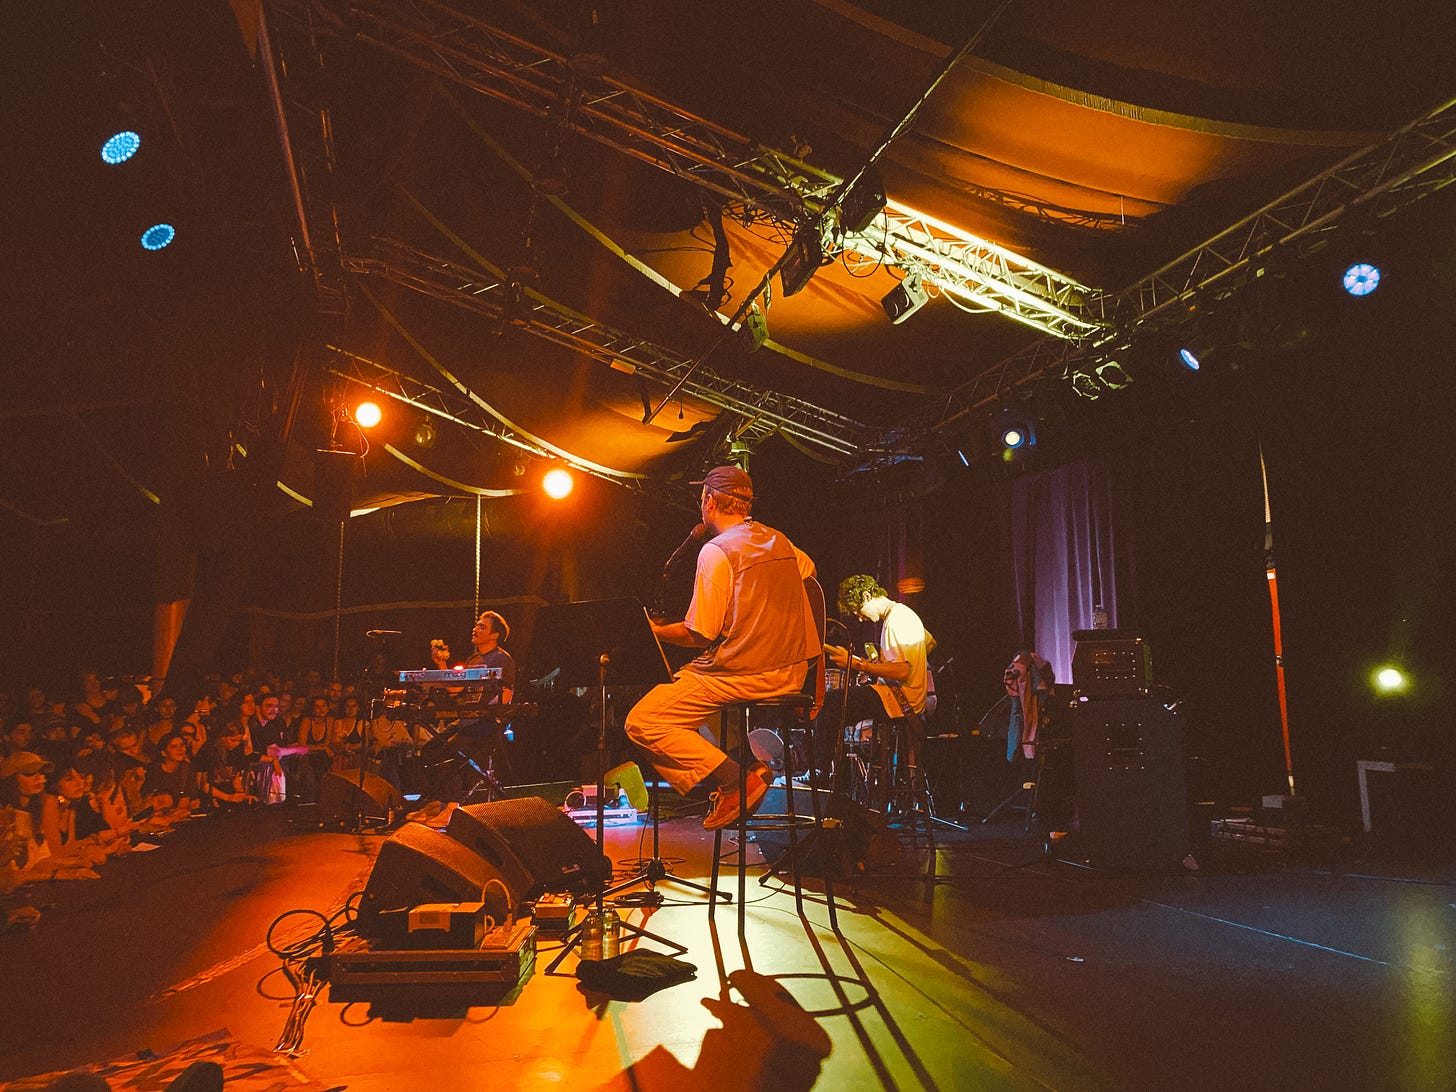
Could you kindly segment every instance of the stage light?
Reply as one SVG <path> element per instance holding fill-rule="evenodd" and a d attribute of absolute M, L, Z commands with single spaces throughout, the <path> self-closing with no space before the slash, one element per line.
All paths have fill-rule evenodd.
<path fill-rule="evenodd" d="M 964 467 L 969 467 L 970 463 L 968 458 L 962 449 L 957 449 L 955 453 Z"/>
<path fill-rule="evenodd" d="M 433 446 L 437 436 L 435 428 L 428 419 L 423 419 L 416 426 L 413 432 L 412 438 L 415 445 L 422 448 L 429 448 Z"/>
<path fill-rule="evenodd" d="M 572 492 L 574 481 L 571 474 L 564 469 L 556 468 L 547 472 L 543 479 L 543 488 L 547 495 L 558 500 L 563 499 Z"/>
<path fill-rule="evenodd" d="M 920 272 L 911 272 L 880 301 L 892 324 L 899 324 L 927 303 L 928 295 L 922 284 Z"/>
<path fill-rule="evenodd" d="M 748 343 L 748 351 L 753 352 L 761 348 L 770 338 L 766 315 L 758 305 L 754 303 L 744 320 L 743 329 L 747 331 Z"/>
<path fill-rule="evenodd" d="M 1377 691 L 1383 694 L 1396 694 L 1405 692 L 1409 685 L 1409 680 L 1403 671 L 1396 667 L 1387 665 L 1377 669 L 1374 675 L 1374 684 Z"/>
<path fill-rule="evenodd" d="M 1005 428 L 1001 434 L 1001 442 L 1005 448 L 1013 450 L 1022 447 L 1028 440 L 1028 432 L 1021 427 L 1012 425 Z"/>
<path fill-rule="evenodd" d="M 361 428 L 371 428 L 379 424 L 382 419 L 382 411 L 379 405 L 373 402 L 365 401 L 357 405 L 354 411 L 354 420 Z"/>
<path fill-rule="evenodd" d="M 1094 376 L 1078 370 L 1072 377 L 1071 383 L 1074 393 L 1090 401 L 1095 400 L 1103 393 L 1104 389 Z"/>
<path fill-rule="evenodd" d="M 131 130 L 124 130 L 114 134 L 103 143 L 100 153 L 103 162 L 109 165 L 119 164 L 131 158 L 139 149 L 141 141 L 139 134 Z"/>
<path fill-rule="evenodd" d="M 1369 295 L 1378 287 L 1381 277 L 1381 271 L 1376 265 L 1361 262 L 1347 266 L 1342 276 L 1342 285 L 1349 295 L 1359 297 Z"/>
<path fill-rule="evenodd" d="M 887 199 L 885 188 L 877 173 L 868 170 L 855 186 L 845 197 L 840 206 L 839 220 L 842 230 L 849 234 L 857 234 L 866 231 L 886 207 Z"/>
<path fill-rule="evenodd" d="M 1094 369 L 1097 379 L 1109 390 L 1117 391 L 1131 385 L 1132 377 L 1126 369 L 1116 360 L 1110 360 L 1104 363 L 1097 365 Z"/>
<path fill-rule="evenodd" d="M 1191 347 L 1180 347 L 1177 352 L 1177 360 L 1184 369 L 1190 371 L 1199 371 L 1202 365 L 1199 357 Z"/>
<path fill-rule="evenodd" d="M 143 248 L 149 251 L 161 250 L 173 242 L 176 233 L 172 224 L 160 223 L 150 227 L 140 235 L 140 243 Z"/>
<path fill-rule="evenodd" d="M 786 298 L 800 291 L 808 284 L 823 261 L 823 242 L 817 224 L 809 223 L 799 228 L 791 243 L 787 254 L 780 267 L 781 289 Z"/>

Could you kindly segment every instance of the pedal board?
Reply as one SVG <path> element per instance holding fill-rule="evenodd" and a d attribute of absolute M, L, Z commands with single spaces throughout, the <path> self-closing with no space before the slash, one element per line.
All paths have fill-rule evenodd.
<path fill-rule="evenodd" d="M 329 963 L 330 1001 L 347 1003 L 364 1001 L 387 1006 L 408 1007 L 415 1001 L 426 1002 L 432 1009 L 450 1005 L 507 1004 L 534 972 L 537 928 L 526 921 L 488 931 L 479 948 L 436 950 L 406 949 L 371 949 L 363 944 L 335 951 Z"/>

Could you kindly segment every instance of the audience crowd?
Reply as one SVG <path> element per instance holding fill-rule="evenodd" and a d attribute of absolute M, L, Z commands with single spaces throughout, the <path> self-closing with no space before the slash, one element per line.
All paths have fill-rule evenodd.
<path fill-rule="evenodd" d="M 370 726 L 353 690 L 312 670 L 295 679 L 268 673 L 238 673 L 205 680 L 205 693 L 184 716 L 170 696 L 150 700 L 145 683 L 112 680 L 90 669 L 79 673 L 75 693 L 55 698 L 36 685 L 17 692 L 0 691 L 0 895 L 38 880 L 97 878 L 105 861 L 197 814 L 313 800 L 329 771 L 358 770 L 367 735 L 372 763 L 397 783 L 408 764 L 401 758 L 423 743 L 407 725 L 382 717 Z"/>

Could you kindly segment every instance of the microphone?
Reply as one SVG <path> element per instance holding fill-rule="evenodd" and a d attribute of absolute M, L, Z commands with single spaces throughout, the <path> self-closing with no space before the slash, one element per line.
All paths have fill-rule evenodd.
<path fill-rule="evenodd" d="M 369 638 L 396 637 L 402 636 L 402 631 L 389 629 L 371 629 L 366 632 L 365 636 Z"/>
<path fill-rule="evenodd" d="M 670 572 L 689 550 L 700 546 L 707 534 L 708 529 L 704 523 L 698 523 L 687 537 L 668 559 L 663 568 L 663 577 L 666 578 Z"/>

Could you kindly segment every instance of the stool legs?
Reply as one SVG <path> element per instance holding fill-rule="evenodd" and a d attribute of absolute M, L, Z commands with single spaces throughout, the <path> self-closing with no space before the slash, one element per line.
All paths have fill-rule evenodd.
<path fill-rule="evenodd" d="M 780 820 L 788 838 L 788 847 L 768 867 L 761 882 L 777 874 L 786 858 L 794 889 L 797 912 L 802 919 L 805 915 L 800 868 L 799 824 L 807 820 L 812 822 L 825 862 L 825 890 L 831 925 L 837 933 L 839 928 L 830 873 L 834 865 L 834 855 L 824 823 L 820 798 L 811 786 L 812 818 L 798 816 L 794 802 L 793 762 L 791 740 L 785 740 L 784 752 L 785 794 L 785 816 L 769 816 L 769 820 Z M 748 840 L 750 818 L 745 811 L 740 811 L 736 831 L 739 843 L 737 864 L 738 892 L 738 927 L 740 938 L 745 934 L 747 893 L 746 884 Z M 742 711 L 739 740 L 735 749 L 739 766 L 738 790 L 740 801 L 747 798 L 747 772 L 754 759 L 748 741 L 753 705 L 739 706 Z M 722 855 L 722 830 L 715 832 L 710 885 L 716 889 Z M 811 731 L 808 746 L 809 769 L 815 769 Z M 714 917 L 714 903 L 709 901 L 709 918 Z"/>

